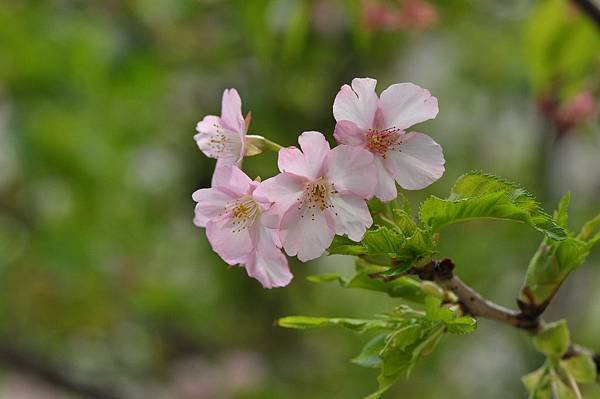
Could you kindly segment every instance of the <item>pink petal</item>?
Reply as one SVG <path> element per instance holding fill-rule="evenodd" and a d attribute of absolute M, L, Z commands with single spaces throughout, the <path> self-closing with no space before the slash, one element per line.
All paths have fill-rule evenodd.
<path fill-rule="evenodd" d="M 289 228 L 281 231 L 281 236 L 284 249 L 289 256 L 297 256 L 300 261 L 305 262 L 320 257 L 330 245 L 335 234 L 335 223 L 332 217 L 327 210 L 324 212 L 317 210 L 313 214 L 297 207 L 291 207 L 286 213 L 282 220 L 282 226 L 289 226 Z"/>
<path fill-rule="evenodd" d="M 355 123 L 347 120 L 342 120 L 338 122 L 337 121 L 334 132 L 334 136 L 336 140 L 339 144 L 344 144 L 360 146 L 364 145 L 365 141 L 365 131 L 357 126 Z"/>
<path fill-rule="evenodd" d="M 219 187 L 227 189 L 239 196 L 249 194 L 252 184 L 252 180 L 242 171 L 237 166 L 234 165 L 230 166 L 226 166 L 215 169 L 212 182 L 213 187 Z"/>
<path fill-rule="evenodd" d="M 365 200 L 351 195 L 337 195 L 330 199 L 334 207 L 333 207 L 335 226 L 335 233 L 339 235 L 346 234 L 352 241 L 361 241 L 367 229 L 372 225 L 373 221 Z"/>
<path fill-rule="evenodd" d="M 402 136 L 399 150 L 395 151 L 390 151 L 386 154 L 385 165 L 395 179 L 404 189 L 415 190 L 424 188 L 436 181 L 443 175 L 445 162 L 441 146 L 428 136 L 421 133 L 412 132 Z"/>
<path fill-rule="evenodd" d="M 374 195 L 382 201 L 387 202 L 392 200 L 397 197 L 397 192 L 396 183 L 393 177 L 387 169 L 384 164 L 382 158 L 376 156 L 374 160 L 375 169 L 376 169 L 377 182 Z"/>
<path fill-rule="evenodd" d="M 268 210 L 262 214 L 262 222 L 267 226 L 271 228 L 279 228 L 280 221 L 284 214 L 300 197 L 302 193 L 306 179 L 299 176 L 287 173 L 282 173 L 260 183 L 253 193 L 253 196 L 257 201 L 265 203 L 274 203 Z"/>
<path fill-rule="evenodd" d="M 254 239 L 252 229 L 247 228 L 240 230 L 238 225 L 234 225 L 231 218 L 209 220 L 206 226 L 206 231 L 207 237 L 214 251 L 228 264 L 233 265 L 240 263 L 248 255 L 253 251 L 254 247 L 253 243 Z"/>
<path fill-rule="evenodd" d="M 300 135 L 298 140 L 304 156 L 308 173 L 307 177 L 313 178 L 318 178 L 322 173 L 322 169 L 325 158 L 330 150 L 330 146 L 322 133 L 314 131 L 307 132 L 304 132 Z"/>
<path fill-rule="evenodd" d="M 231 160 L 231 165 L 239 159 L 244 147 L 242 140 L 239 134 L 231 130 L 227 127 L 223 125 L 222 120 L 218 117 L 209 115 L 197 124 L 196 129 L 198 133 L 194 135 L 194 139 L 202 152 L 207 156 L 213 158 L 226 158 Z"/>
<path fill-rule="evenodd" d="M 217 188 L 210 188 L 206 189 L 201 189 L 194 192 L 192 196 L 193 200 L 197 202 L 195 209 L 195 214 L 194 223 L 200 227 L 205 227 L 207 222 L 211 219 L 217 218 L 222 215 L 227 202 L 234 200 L 235 198 L 231 192 Z"/>
<path fill-rule="evenodd" d="M 375 116 L 377 109 L 378 99 L 375 92 L 376 80 L 368 78 L 355 78 L 352 82 L 352 87 L 347 85 L 343 85 L 335 98 L 333 108 L 333 114 L 337 122 L 344 120 L 350 121 L 363 130 L 367 130 L 373 126 Z"/>
<path fill-rule="evenodd" d="M 341 193 L 351 193 L 362 198 L 368 198 L 372 196 L 377 182 L 375 167 L 373 164 L 373 155 L 365 149 L 357 146 L 339 145 L 328 153 L 326 162 L 327 176 L 329 181 L 334 184 L 336 190 Z"/>
<path fill-rule="evenodd" d="M 278 167 L 281 172 L 285 172 L 294 174 L 300 176 L 309 176 L 304 155 L 298 148 L 294 147 L 288 147 L 279 150 L 278 155 Z"/>
<path fill-rule="evenodd" d="M 257 229 L 257 242 L 256 249 L 250 254 L 246 260 L 245 267 L 249 276 L 255 278 L 262 284 L 264 288 L 282 287 L 289 284 L 293 277 L 289 269 L 287 260 L 281 251 L 275 245 L 270 232 L 260 225 Z"/>
<path fill-rule="evenodd" d="M 427 120 L 435 118 L 438 112 L 438 102 L 436 97 L 433 97 L 429 91 L 411 83 L 400 83 L 391 85 L 381 93 L 379 105 L 382 121 L 382 128 L 395 128 L 403 130 L 417 123 L 423 122 Z"/>
<path fill-rule="evenodd" d="M 241 99 L 236 89 L 226 89 L 223 94 L 222 100 L 221 117 L 224 125 L 233 131 L 238 133 L 245 133 L 245 121 L 241 109 Z"/>

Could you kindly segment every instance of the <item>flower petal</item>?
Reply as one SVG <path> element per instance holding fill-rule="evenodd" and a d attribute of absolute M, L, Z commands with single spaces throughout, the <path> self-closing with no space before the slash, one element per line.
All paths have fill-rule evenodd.
<path fill-rule="evenodd" d="M 376 80 L 368 78 L 355 78 L 352 82 L 352 88 L 348 85 L 343 85 L 336 96 L 333 106 L 333 113 L 336 121 L 348 120 L 354 123 L 363 130 L 367 130 L 373 126 L 375 116 L 377 109 L 378 99 L 375 92 Z"/>
<path fill-rule="evenodd" d="M 246 260 L 245 267 L 249 276 L 258 280 L 264 288 L 282 287 L 288 285 L 293 277 L 289 269 L 288 263 L 284 254 L 276 247 L 272 237 L 272 232 L 259 225 L 257 228 L 257 242 L 256 249 L 250 254 Z"/>
<path fill-rule="evenodd" d="M 299 136 L 298 140 L 304 156 L 308 173 L 307 177 L 314 178 L 320 177 L 324 161 L 326 156 L 330 150 L 330 146 L 322 133 L 314 131 L 310 131 L 308 132 L 304 132 Z"/>
<path fill-rule="evenodd" d="M 386 155 L 385 164 L 387 168 L 402 188 L 410 190 L 415 190 L 424 188 L 436 181 L 443 175 L 445 162 L 441 146 L 428 136 L 421 133 L 412 132 L 402 136 L 399 149 L 395 151 L 389 151 Z"/>
<path fill-rule="evenodd" d="M 329 181 L 335 185 L 335 189 L 341 193 L 351 193 L 361 198 L 368 198 L 372 196 L 377 182 L 375 168 L 373 164 L 373 155 L 365 149 L 357 146 L 339 145 L 329 152 L 326 161 L 326 175 Z"/>
<path fill-rule="evenodd" d="M 281 239 L 283 243 L 283 247 L 289 256 L 297 256 L 300 261 L 305 262 L 320 257 L 330 245 L 335 234 L 334 228 L 335 223 L 328 211 L 322 212 L 318 210 L 314 212 L 314 217 L 311 213 L 305 212 L 305 208 L 291 207 L 283 217 L 281 225 L 289 226 L 289 228 L 281 231 Z"/>
<path fill-rule="evenodd" d="M 224 125 L 236 133 L 245 133 L 245 121 L 241 109 L 241 99 L 236 89 L 226 89 L 223 94 L 222 101 L 221 118 Z"/>
<path fill-rule="evenodd" d="M 234 225 L 231 218 L 209 220 L 206 225 L 206 231 L 207 237 L 214 251 L 228 264 L 233 265 L 243 262 L 244 258 L 252 252 L 254 248 L 253 241 L 254 243 L 253 230 L 248 228 L 240 230 L 238 225 Z"/>
<path fill-rule="evenodd" d="M 217 218 L 222 214 L 227 202 L 235 199 L 234 195 L 227 190 L 223 190 L 218 188 L 207 188 L 195 191 L 192 196 L 193 200 L 197 202 L 195 209 L 195 214 L 194 223 L 200 227 L 205 227 L 207 222 L 211 219 Z"/>
<path fill-rule="evenodd" d="M 194 135 L 194 139 L 202 152 L 207 156 L 213 158 L 232 158 L 236 161 L 241 158 L 240 155 L 244 147 L 239 134 L 230 130 L 228 127 L 224 126 L 221 119 L 215 116 L 209 115 L 197 124 L 196 129 L 198 133 Z"/>
<path fill-rule="evenodd" d="M 397 197 L 397 192 L 396 183 L 394 178 L 387 169 L 384 164 L 382 158 L 376 156 L 374 160 L 375 169 L 376 169 L 377 182 L 374 195 L 382 201 L 387 202 L 392 200 Z"/>
<path fill-rule="evenodd" d="M 239 196 L 248 194 L 252 186 L 252 180 L 242 171 L 237 166 L 234 165 L 230 166 L 224 166 L 216 169 L 213 175 L 212 183 L 213 187 L 218 187 L 227 189 Z"/>
<path fill-rule="evenodd" d="M 342 120 L 338 122 L 337 121 L 334 132 L 334 136 L 336 140 L 339 144 L 344 144 L 360 146 L 364 145 L 365 141 L 365 130 L 361 129 L 353 122 L 346 120 Z"/>
<path fill-rule="evenodd" d="M 339 195 L 331 197 L 333 207 L 335 226 L 335 233 L 339 235 L 346 234 L 352 241 L 361 241 L 367 229 L 372 225 L 373 221 L 365 200 L 352 195 Z"/>
<path fill-rule="evenodd" d="M 280 222 L 283 215 L 298 199 L 302 193 L 306 179 L 302 177 L 288 173 L 282 173 L 260 183 L 253 193 L 253 197 L 258 201 L 264 203 L 270 203 L 274 204 L 267 211 L 262 214 L 262 222 L 267 226 L 271 228 L 279 228 Z"/>
<path fill-rule="evenodd" d="M 438 112 L 438 102 L 436 97 L 432 96 L 429 91 L 414 84 L 410 83 L 392 84 L 380 94 L 379 108 L 382 120 L 382 128 L 394 128 L 403 130 L 417 123 L 423 122 L 427 120 L 435 118 Z"/>

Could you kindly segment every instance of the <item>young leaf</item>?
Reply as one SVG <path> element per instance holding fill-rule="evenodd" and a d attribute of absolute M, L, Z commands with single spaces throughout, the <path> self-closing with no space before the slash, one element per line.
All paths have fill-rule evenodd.
<path fill-rule="evenodd" d="M 355 242 L 344 236 L 336 235 L 332 243 L 328 249 L 328 253 L 331 255 L 335 254 L 346 255 L 353 255 L 353 256 L 365 254 L 366 250 L 362 244 Z"/>
<path fill-rule="evenodd" d="M 566 239 L 561 241 L 555 241 L 545 237 L 538 249 L 530 261 L 519 300 L 523 303 L 532 307 L 543 305 L 551 298 L 572 270 L 582 265 L 592 249 L 600 240 L 600 233 L 593 235 L 595 230 L 600 224 L 600 215 L 586 223 L 576 238 L 570 232 Z M 555 215 L 556 221 L 566 226 L 567 218 L 568 194 L 561 201 Z"/>
<path fill-rule="evenodd" d="M 401 251 L 405 240 L 403 235 L 397 231 L 387 227 L 379 226 L 373 230 L 367 231 L 363 239 L 362 243 L 367 250 L 367 253 L 371 255 L 383 255 L 394 256 Z"/>
<path fill-rule="evenodd" d="M 568 328 L 565 320 L 560 320 L 560 321 L 549 324 L 544 327 L 543 331 L 534 336 L 533 341 L 534 345 L 538 351 L 554 359 L 560 359 L 568 349 L 570 342 L 570 337 Z"/>
<path fill-rule="evenodd" d="M 300 329 L 308 329 L 332 326 L 340 326 L 360 333 L 376 329 L 390 329 L 395 327 L 396 323 L 384 318 L 378 319 L 364 319 L 342 318 L 310 317 L 308 316 L 290 316 L 279 319 L 276 324 L 281 327 Z"/>
<path fill-rule="evenodd" d="M 528 399 L 551 399 L 552 395 L 551 388 L 549 384 L 550 381 L 549 376 L 549 366 L 550 365 L 546 364 L 538 369 L 522 377 L 521 379 L 529 394 Z"/>
<path fill-rule="evenodd" d="M 489 218 L 511 220 L 523 222 L 542 232 L 555 240 L 563 240 L 566 236 L 565 231 L 547 214 L 541 209 L 539 204 L 531 194 L 517 184 L 508 182 L 497 177 L 479 172 L 471 172 L 460 177 L 455 184 L 448 199 L 442 199 L 432 196 L 422 203 L 419 214 L 422 224 L 434 230 L 438 230 L 442 227 L 454 223 L 468 220 Z"/>
<path fill-rule="evenodd" d="M 596 366 L 591 356 L 587 355 L 580 355 L 572 357 L 560 361 L 560 365 L 565 372 L 573 377 L 576 382 L 583 383 L 592 383 L 596 381 L 597 373 Z"/>
<path fill-rule="evenodd" d="M 369 341 L 363 348 L 360 354 L 350 361 L 362 367 L 372 368 L 376 368 L 381 366 L 381 359 L 379 354 L 383 349 L 385 345 L 386 334 L 379 334 Z"/>

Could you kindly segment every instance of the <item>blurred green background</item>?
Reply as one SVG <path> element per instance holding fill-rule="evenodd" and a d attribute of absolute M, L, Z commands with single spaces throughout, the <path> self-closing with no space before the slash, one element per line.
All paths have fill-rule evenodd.
<path fill-rule="evenodd" d="M 418 127 L 443 145 L 447 164 L 446 176 L 425 191 L 406 193 L 415 207 L 428 194 L 445 196 L 456 177 L 468 170 L 480 169 L 523 183 L 551 210 L 564 191 L 572 191 L 572 225 L 577 226 L 600 210 L 600 128 L 597 109 L 600 85 L 600 29 L 567 0 L 479 0 L 102 0 L 4 0 L 0 10 L 0 399 L 108 398 L 243 399 L 260 398 L 360 398 L 376 389 L 375 372 L 348 363 L 367 338 L 336 330 L 301 332 L 275 328 L 274 319 L 289 314 L 360 317 L 389 309 L 398 302 L 374 293 L 309 283 L 305 276 L 321 272 L 352 273 L 352 260 L 334 255 L 306 264 L 290 261 L 296 278 L 286 289 L 264 290 L 240 268 L 229 268 L 211 251 L 203 231 L 193 225 L 193 190 L 209 186 L 214 163 L 198 150 L 192 138 L 195 125 L 205 114 L 219 114 L 222 90 L 235 86 L 243 98 L 243 112 L 252 111 L 251 133 L 264 135 L 286 145 L 293 145 L 302 130 L 322 130 L 333 143 L 332 102 L 340 86 L 355 77 L 377 77 L 380 91 L 392 83 L 410 81 L 430 89 L 440 102 L 439 117 Z M 402 379 L 387 398 L 525 398 L 519 377 L 542 363 L 525 334 L 484 320 L 472 336 L 447 338 L 433 355 L 421 361 L 409 380 Z M 512 308 L 527 264 L 542 237 L 519 224 L 488 222 L 449 227 L 442 238 L 443 255 L 454 258 L 461 278 L 491 298 Z M 568 318 L 575 341 L 600 351 L 600 255 L 598 251 L 565 283 L 546 319 Z M 246 160 L 248 175 L 268 177 L 277 173 L 274 153 Z M 600 398 L 600 388 L 586 387 L 586 398 Z"/>

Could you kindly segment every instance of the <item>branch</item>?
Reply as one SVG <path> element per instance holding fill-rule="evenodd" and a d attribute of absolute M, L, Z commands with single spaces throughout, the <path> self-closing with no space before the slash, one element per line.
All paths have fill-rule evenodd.
<path fill-rule="evenodd" d="M 0 361 L 9 367 L 20 370 L 36 377 L 45 382 L 86 398 L 95 399 L 120 399 L 112 390 L 95 385 L 87 384 L 73 378 L 59 368 L 43 362 L 39 359 L 31 355 L 20 352 L 13 348 L 3 347 L 0 350 Z"/>
<path fill-rule="evenodd" d="M 529 332 L 534 333 L 538 332 L 542 323 L 538 317 L 533 317 L 522 312 L 506 308 L 485 299 L 477 292 L 466 284 L 457 276 L 453 274 L 454 264 L 449 258 L 442 261 L 433 261 L 421 268 L 415 268 L 409 271 L 418 275 L 421 279 L 433 281 L 437 283 L 447 290 L 453 292 L 457 297 L 460 305 L 465 313 L 476 317 L 480 317 L 498 321 Z"/>
<path fill-rule="evenodd" d="M 598 5 L 592 0 L 572 0 L 579 9 L 594 21 L 600 29 L 600 9 Z"/>

